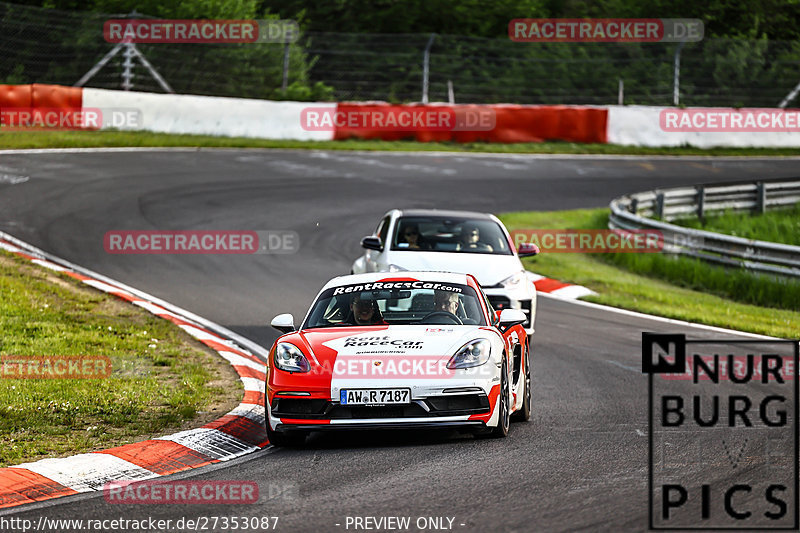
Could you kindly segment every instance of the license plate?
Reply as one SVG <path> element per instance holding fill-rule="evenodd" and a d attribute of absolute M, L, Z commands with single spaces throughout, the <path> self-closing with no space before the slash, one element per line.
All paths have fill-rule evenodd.
<path fill-rule="evenodd" d="M 410 389 L 342 389 L 340 392 L 340 403 L 343 405 L 377 405 L 400 404 L 406 404 L 410 403 Z"/>

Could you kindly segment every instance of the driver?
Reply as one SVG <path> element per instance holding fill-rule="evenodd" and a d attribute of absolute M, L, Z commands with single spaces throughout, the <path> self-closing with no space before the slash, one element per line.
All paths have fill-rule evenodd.
<path fill-rule="evenodd" d="M 362 299 L 360 293 L 357 293 L 352 296 L 350 307 L 353 318 L 351 322 L 357 325 L 385 325 L 386 323 L 383 319 L 377 301 L 373 299 Z"/>
<path fill-rule="evenodd" d="M 442 291 L 436 290 L 434 296 L 434 312 L 441 311 L 447 312 L 456 315 L 460 304 L 458 293 L 447 291 Z"/>
<path fill-rule="evenodd" d="M 465 223 L 461 230 L 460 241 L 457 249 L 460 251 L 468 251 L 472 250 L 484 252 L 493 252 L 493 246 L 481 241 L 480 230 L 474 223 Z"/>

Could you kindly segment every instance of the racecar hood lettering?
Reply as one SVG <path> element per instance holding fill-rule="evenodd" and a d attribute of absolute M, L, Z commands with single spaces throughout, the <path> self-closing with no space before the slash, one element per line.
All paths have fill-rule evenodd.
<path fill-rule="evenodd" d="M 453 284 L 447 284 L 432 282 L 414 280 L 412 281 L 391 281 L 367 283 L 348 285 L 334 288 L 332 292 L 332 296 L 357 292 L 378 290 L 401 289 L 429 289 L 447 291 L 458 293 L 462 293 L 464 286 Z"/>

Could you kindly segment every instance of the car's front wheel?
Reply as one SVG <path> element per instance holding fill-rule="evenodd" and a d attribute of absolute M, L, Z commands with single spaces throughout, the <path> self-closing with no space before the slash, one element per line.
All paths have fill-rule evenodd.
<path fill-rule="evenodd" d="M 510 403 L 509 399 L 510 393 L 510 389 L 506 362 L 503 361 L 501 373 L 500 393 L 498 405 L 498 425 L 491 431 L 491 436 L 497 438 L 503 438 L 508 435 L 510 426 Z"/>
<path fill-rule="evenodd" d="M 528 343 L 525 350 L 524 369 L 525 367 L 524 378 L 524 395 L 523 404 L 519 411 L 515 412 L 512 416 L 513 421 L 530 421 L 532 405 L 532 390 L 531 385 L 532 381 L 531 377 L 530 356 L 529 352 L 530 348 L 530 344 Z"/>
<path fill-rule="evenodd" d="M 272 429 L 270 422 L 270 406 L 266 400 L 266 394 L 264 403 L 266 415 L 265 420 L 266 432 L 269 443 L 277 447 L 295 447 L 303 445 L 305 442 L 307 434 L 301 431 L 289 432 L 279 432 Z"/>
<path fill-rule="evenodd" d="M 303 445 L 306 439 L 306 433 L 298 431 L 294 432 L 281 432 L 275 431 L 270 428 L 269 421 L 267 421 L 266 431 L 269 443 L 277 447 L 297 447 Z"/>

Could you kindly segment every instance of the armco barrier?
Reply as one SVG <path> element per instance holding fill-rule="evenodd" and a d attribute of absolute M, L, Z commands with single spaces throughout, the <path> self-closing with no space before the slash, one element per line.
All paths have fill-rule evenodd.
<path fill-rule="evenodd" d="M 762 212 L 771 209 L 785 208 L 800 201 L 800 178 L 789 178 L 755 183 L 727 183 L 702 186 L 694 188 L 677 188 L 631 194 L 614 199 L 610 204 L 609 227 L 613 229 L 635 230 L 650 229 L 662 231 L 667 251 L 731 267 L 743 268 L 756 272 L 794 277 L 800 277 L 800 246 L 746 239 L 739 237 L 683 227 L 663 221 L 655 220 L 647 217 L 659 216 L 666 220 L 690 217 L 696 214 L 727 210 Z"/>

